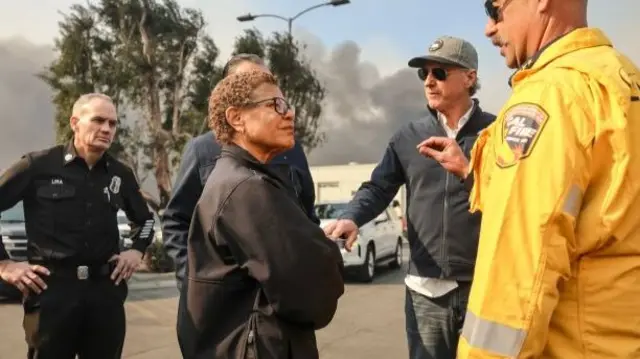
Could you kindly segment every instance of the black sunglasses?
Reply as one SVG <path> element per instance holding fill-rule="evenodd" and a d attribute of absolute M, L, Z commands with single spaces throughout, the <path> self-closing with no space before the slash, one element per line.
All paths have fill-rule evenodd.
<path fill-rule="evenodd" d="M 289 104 L 286 100 L 280 97 L 274 97 L 249 103 L 248 106 L 254 106 L 262 104 L 266 104 L 273 107 L 276 113 L 284 117 L 292 107 Z"/>
<path fill-rule="evenodd" d="M 421 68 L 419 69 L 418 70 L 418 77 L 423 81 L 425 81 L 429 74 L 429 72 L 431 72 L 434 78 L 439 81 L 445 81 L 447 78 L 447 70 L 443 68 L 433 68 L 430 70 L 425 68 Z"/>
<path fill-rule="evenodd" d="M 507 0 L 499 7 L 494 5 L 494 0 L 485 0 L 485 1 L 484 5 L 486 14 L 496 23 L 502 20 L 502 13 L 506 7 L 510 4 L 512 0 Z"/>

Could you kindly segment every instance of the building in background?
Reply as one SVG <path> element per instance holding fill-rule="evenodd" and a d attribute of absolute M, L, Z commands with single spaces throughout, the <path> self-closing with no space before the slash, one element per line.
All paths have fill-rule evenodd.
<path fill-rule="evenodd" d="M 316 196 L 316 202 L 347 200 L 351 199 L 362 183 L 369 180 L 372 172 L 377 163 L 367 164 L 350 163 L 346 165 L 318 166 L 311 166 L 310 170 L 315 184 Z M 402 186 L 398 192 L 395 198 L 398 202 L 403 213 L 405 208 L 405 186 Z"/>

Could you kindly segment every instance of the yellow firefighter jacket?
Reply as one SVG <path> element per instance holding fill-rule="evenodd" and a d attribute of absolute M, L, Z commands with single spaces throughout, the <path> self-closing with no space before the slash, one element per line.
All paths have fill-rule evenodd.
<path fill-rule="evenodd" d="M 493 125 L 481 133 L 472 154 L 471 166 L 475 181 L 470 200 L 472 211 L 481 210 L 483 215 L 478 255 L 468 309 L 458 350 L 458 358 L 549 358 L 553 359 L 606 358 L 640 358 L 640 70 L 614 49 L 605 35 L 597 28 L 576 29 L 555 41 L 527 63 L 512 78 L 513 94 Z"/>

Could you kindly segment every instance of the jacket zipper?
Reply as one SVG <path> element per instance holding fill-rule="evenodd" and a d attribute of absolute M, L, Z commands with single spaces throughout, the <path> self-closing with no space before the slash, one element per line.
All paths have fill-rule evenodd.
<path fill-rule="evenodd" d="M 256 359 L 258 358 L 257 351 L 254 344 L 255 342 L 255 329 L 250 329 L 247 339 L 247 349 L 245 357 L 247 359 Z"/>
<path fill-rule="evenodd" d="M 449 172 L 445 171 L 445 189 L 444 194 L 443 217 L 443 229 L 442 242 L 441 251 L 443 265 L 446 261 L 446 253 L 447 231 L 447 225 L 448 197 L 449 176 Z M 443 278 L 445 275 L 444 271 L 441 271 L 440 277 Z"/>
<path fill-rule="evenodd" d="M 449 172 L 445 170 L 445 186 L 442 221 L 443 224 L 442 235 L 441 255 L 443 264 L 446 262 L 446 258 L 447 252 L 446 248 L 448 223 L 447 219 L 448 203 L 448 190 L 450 174 Z M 464 129 L 468 126 L 471 120 L 475 115 L 475 113 L 478 109 L 477 104 L 472 105 L 476 107 L 472 111 L 468 120 L 458 131 L 454 139 L 457 143 Z M 436 122 L 440 128 L 441 128 L 447 138 L 447 133 L 443 126 L 436 116 Z M 445 277 L 444 269 L 440 274 L 441 279 Z M 447 264 L 447 269 L 449 267 Z"/>

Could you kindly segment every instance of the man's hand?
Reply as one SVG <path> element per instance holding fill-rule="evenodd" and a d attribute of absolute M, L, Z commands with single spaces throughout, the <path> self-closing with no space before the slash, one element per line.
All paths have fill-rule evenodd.
<path fill-rule="evenodd" d="M 351 251 L 352 245 L 357 239 L 359 231 L 358 227 L 354 221 L 346 219 L 342 219 L 333 222 L 324 227 L 323 229 L 327 237 L 335 241 L 341 239 L 346 239 L 345 248 L 347 251 Z"/>
<path fill-rule="evenodd" d="M 469 162 L 455 140 L 447 137 L 430 137 L 430 138 L 420 143 L 417 147 L 420 154 L 432 158 L 438 162 L 448 171 L 463 179 L 465 179 L 468 173 Z"/>
<path fill-rule="evenodd" d="M 41 275 L 49 276 L 50 273 L 47 268 L 37 265 L 32 265 L 26 262 L 21 262 L 5 261 L 0 263 L 0 278 L 3 280 L 19 289 L 25 296 L 29 295 L 31 290 L 38 294 L 39 294 L 48 287 L 40 276 Z"/>
<path fill-rule="evenodd" d="M 143 255 L 141 252 L 132 249 L 123 252 L 118 255 L 114 255 L 110 260 L 110 262 L 114 261 L 118 262 L 114 270 L 111 275 L 111 279 L 114 280 L 116 285 L 119 285 L 122 280 L 128 280 L 138 268 L 141 263 Z"/>

